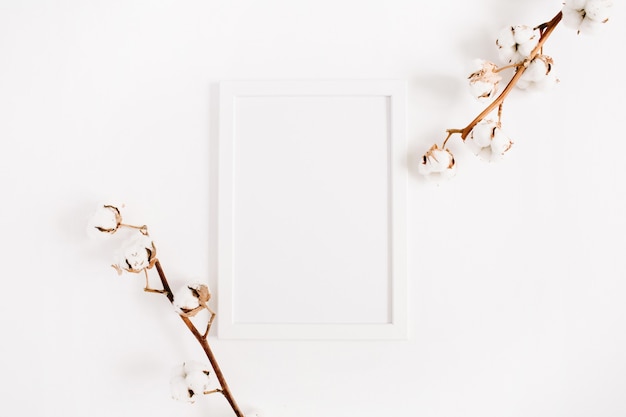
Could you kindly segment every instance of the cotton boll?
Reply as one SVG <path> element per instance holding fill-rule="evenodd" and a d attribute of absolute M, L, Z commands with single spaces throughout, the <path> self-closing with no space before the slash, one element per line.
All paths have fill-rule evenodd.
<path fill-rule="evenodd" d="M 193 403 L 198 395 L 201 395 L 208 390 L 210 380 L 208 367 L 199 362 L 193 361 L 187 361 L 182 364 L 173 368 L 170 383 L 170 387 L 172 398 L 179 401 L 189 402 Z"/>
<path fill-rule="evenodd" d="M 490 146 L 496 125 L 492 120 L 483 120 L 476 124 L 464 142 L 471 152 L 483 159 L 489 159 Z"/>
<path fill-rule="evenodd" d="M 518 25 L 513 28 L 513 36 L 516 44 L 520 45 L 525 44 L 533 40 L 537 36 L 536 30 L 532 28 L 525 25 Z"/>
<path fill-rule="evenodd" d="M 138 232 L 129 238 L 124 244 L 118 256 L 118 261 L 116 265 L 122 270 L 137 273 L 147 268 L 151 268 L 156 260 L 156 248 L 151 238 L 143 233 Z"/>
<path fill-rule="evenodd" d="M 150 254 L 145 246 L 146 245 L 139 245 L 137 246 L 132 246 L 126 249 L 124 253 L 124 260 L 125 262 L 131 270 L 138 271 L 148 267 L 149 264 Z"/>
<path fill-rule="evenodd" d="M 195 393 L 202 394 L 209 389 L 210 383 L 210 379 L 208 373 L 201 372 L 195 371 L 197 372 L 192 372 L 187 375 L 185 380 L 189 389 Z"/>
<path fill-rule="evenodd" d="M 432 153 L 432 160 L 433 160 L 432 164 L 434 171 L 441 171 L 445 170 L 449 168 L 453 160 L 452 155 L 446 150 L 437 150 Z"/>
<path fill-rule="evenodd" d="M 511 64 L 523 62 L 531 53 L 538 43 L 540 38 L 540 33 L 538 29 L 534 29 L 524 25 L 517 25 L 504 28 L 500 32 L 496 41 L 498 48 L 499 57 L 504 63 Z"/>
<path fill-rule="evenodd" d="M 613 4 L 613 0 L 567 0 L 564 4 L 562 11 L 562 16 L 563 24 L 567 27 L 577 30 L 578 33 L 584 33 L 593 34 L 605 23 L 609 20 Z"/>
<path fill-rule="evenodd" d="M 185 379 L 183 376 L 175 376 L 170 379 L 170 389 L 171 397 L 175 400 L 183 402 L 188 402 L 193 403 L 195 399 L 195 394 L 189 390 L 189 388 Z"/>
<path fill-rule="evenodd" d="M 479 100 L 488 99 L 495 95 L 496 90 L 494 84 L 487 82 L 478 80 L 470 83 L 470 91 L 471 95 Z"/>
<path fill-rule="evenodd" d="M 528 81 L 539 81 L 545 78 L 550 71 L 550 66 L 546 64 L 545 60 L 542 60 L 537 57 L 531 61 L 523 74 L 521 78 L 524 78 Z"/>
<path fill-rule="evenodd" d="M 609 0 L 596 0 L 594 1 L 588 1 L 586 8 L 585 6 L 586 17 L 592 20 L 599 22 L 604 22 L 608 20 L 611 13 L 611 9 L 613 2 Z"/>
<path fill-rule="evenodd" d="M 496 128 L 496 123 L 490 120 L 483 120 L 476 125 L 472 130 L 470 134 L 470 138 L 474 144 L 482 148 L 490 146 L 493 135 Z"/>
<path fill-rule="evenodd" d="M 441 172 L 449 169 L 452 161 L 452 156 L 447 151 L 441 150 L 433 151 L 428 159 L 429 160 L 430 172 Z"/>
<path fill-rule="evenodd" d="M 579 10 L 572 8 L 567 7 L 563 9 L 562 19 L 563 25 L 571 29 L 578 30 L 583 22 L 584 16 Z"/>
<path fill-rule="evenodd" d="M 530 56 L 532 52 L 536 45 L 536 43 L 529 41 L 522 44 L 519 44 L 517 48 L 517 53 L 519 56 L 519 60 L 518 58 L 517 62 L 522 62 L 522 61 Z"/>
<path fill-rule="evenodd" d="M 511 63 L 516 56 L 516 44 L 514 36 L 514 27 L 508 27 L 501 30 L 497 38 L 496 43 L 498 50 L 499 57 L 501 61 L 508 64 Z"/>
<path fill-rule="evenodd" d="M 469 84 L 471 93 L 476 99 L 481 100 L 488 99 L 494 96 L 497 92 L 498 85 L 502 78 L 497 71 L 497 67 L 494 63 L 480 59 L 475 59 L 470 66 Z"/>
<path fill-rule="evenodd" d="M 175 308 L 178 313 L 182 313 L 186 311 L 192 310 L 200 305 L 198 297 L 194 295 L 194 292 L 186 285 L 180 288 L 173 294 L 174 298 L 173 304 Z"/>
<path fill-rule="evenodd" d="M 452 153 L 446 149 L 439 149 L 435 143 L 422 157 L 421 163 L 418 169 L 421 174 L 425 176 L 428 176 L 432 174 L 442 174 L 446 177 L 450 177 L 454 175 L 454 170 L 455 162 Z"/>
<path fill-rule="evenodd" d="M 552 71 L 553 69 L 553 61 L 551 57 L 544 55 L 538 55 L 530 63 L 516 84 L 517 88 L 525 90 L 544 91 L 556 85 L 559 81 Z"/>
<path fill-rule="evenodd" d="M 194 361 L 186 361 L 183 365 L 185 376 L 185 381 L 189 390 L 190 390 L 197 394 L 201 394 L 208 390 L 210 383 L 210 372 L 204 364 Z"/>
<path fill-rule="evenodd" d="M 509 150 L 513 142 L 504 135 L 496 122 L 492 120 L 486 119 L 476 124 L 465 141 L 470 150 L 481 159 L 489 162 L 493 162 L 501 159 L 505 152 Z"/>
<path fill-rule="evenodd" d="M 451 152 L 447 149 L 439 149 L 435 143 L 422 157 L 421 163 L 418 167 L 418 172 L 428 180 L 437 183 L 454 177 L 456 172 L 456 167 L 454 158 Z"/>
<path fill-rule="evenodd" d="M 510 149 L 513 143 L 507 136 L 506 137 L 500 129 L 497 129 L 491 142 L 491 160 L 494 161 L 502 158 L 506 152 Z"/>
<path fill-rule="evenodd" d="M 122 223 L 122 217 L 119 209 L 112 205 L 99 205 L 88 220 L 86 229 L 89 236 L 95 238 L 110 236 L 116 232 Z"/>
<path fill-rule="evenodd" d="M 499 57 L 501 61 L 507 64 L 521 62 L 521 57 L 517 53 L 517 49 L 513 46 L 501 46 L 498 51 Z"/>
<path fill-rule="evenodd" d="M 528 57 L 536 46 L 540 38 L 540 33 L 538 30 L 525 26 L 517 26 L 515 32 L 515 38 L 517 45 L 517 55 L 518 53 L 521 59 L 520 62 Z"/>
<path fill-rule="evenodd" d="M 206 285 L 199 283 L 194 283 L 180 287 L 173 295 L 173 305 L 176 311 L 180 314 L 185 314 L 192 315 L 190 312 L 200 306 L 208 302 L 211 296 L 209 289 Z"/>

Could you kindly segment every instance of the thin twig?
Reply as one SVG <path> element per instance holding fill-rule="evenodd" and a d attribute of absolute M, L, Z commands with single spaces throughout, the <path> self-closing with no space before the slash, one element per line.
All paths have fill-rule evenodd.
<path fill-rule="evenodd" d="M 498 73 L 507 69 L 513 68 L 517 68 L 521 66 L 523 66 L 523 64 L 517 63 L 508 65 L 498 68 L 493 72 Z"/>
<path fill-rule="evenodd" d="M 203 392 L 204 395 L 207 395 L 215 393 L 220 393 L 223 391 L 220 389 L 216 389 L 212 390 Z"/>
<path fill-rule="evenodd" d="M 447 132 L 448 134 L 443 142 L 442 147 L 442 149 L 445 149 L 446 144 L 449 139 L 452 135 L 453 134 L 458 133 L 462 133 L 463 130 L 461 129 L 447 129 Z"/>
<path fill-rule="evenodd" d="M 142 234 L 146 234 L 147 232 L 147 226 L 145 225 L 140 226 L 127 224 L 122 223 L 118 225 L 120 226 L 118 227 L 126 227 L 139 230 Z"/>
<path fill-rule="evenodd" d="M 208 307 L 206 307 L 209 312 L 210 312 L 211 316 L 209 320 L 208 321 L 206 329 L 204 334 L 203 337 L 205 339 L 207 338 L 212 324 L 216 315 L 216 314 L 213 310 Z"/>

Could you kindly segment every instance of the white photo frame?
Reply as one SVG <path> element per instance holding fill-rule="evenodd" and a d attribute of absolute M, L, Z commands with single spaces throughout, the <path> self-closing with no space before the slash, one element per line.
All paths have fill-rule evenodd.
<path fill-rule="evenodd" d="M 218 337 L 224 339 L 314 339 L 372 340 L 407 339 L 406 213 L 406 84 L 397 80 L 350 80 L 346 81 L 225 81 L 220 84 L 220 108 L 218 190 Z"/>

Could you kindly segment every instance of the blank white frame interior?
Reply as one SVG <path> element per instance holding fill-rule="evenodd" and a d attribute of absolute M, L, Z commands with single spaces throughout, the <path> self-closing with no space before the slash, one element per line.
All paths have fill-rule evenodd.
<path fill-rule="evenodd" d="M 406 216 L 406 84 L 396 80 L 350 80 L 346 81 L 225 81 L 220 84 L 219 178 L 218 185 L 218 337 L 225 339 L 407 339 Z"/>

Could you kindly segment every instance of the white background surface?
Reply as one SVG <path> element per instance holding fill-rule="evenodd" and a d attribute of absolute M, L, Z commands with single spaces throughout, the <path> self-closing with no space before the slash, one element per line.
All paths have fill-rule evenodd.
<path fill-rule="evenodd" d="M 562 5 L 557 1 L 319 1 L 0 1 L 0 172 L 3 285 L 0 410 L 11 416 L 231 416 L 225 401 L 216 395 L 191 406 L 171 401 L 168 391 L 169 368 L 183 359 L 198 358 L 201 352 L 162 297 L 144 294 L 139 276 L 117 276 L 110 265 L 109 248 L 84 240 L 84 219 L 97 201 L 125 202 L 128 222 L 149 224 L 164 268 L 174 285 L 191 277 L 215 284 L 215 186 L 217 123 L 217 82 L 222 79 L 397 78 L 409 81 L 409 149 L 417 158 L 448 129 L 464 127 L 481 109 L 464 91 L 467 62 L 476 57 L 496 59 L 494 44 L 497 31 L 508 24 L 537 24 L 551 18 Z M 409 287 L 411 339 L 404 342 L 289 342 L 211 341 L 235 397 L 244 409 L 263 409 L 266 416 L 331 417 L 413 415 L 426 417 L 517 416 L 574 417 L 626 415 L 626 332 L 624 244 L 626 233 L 624 182 L 621 50 L 625 29 L 623 5 L 617 1 L 613 20 L 598 37 L 585 37 L 559 26 L 544 51 L 553 57 L 562 83 L 548 95 L 511 95 L 504 109 L 504 128 L 516 143 L 505 163 L 486 166 L 467 153 L 457 139 L 450 142 L 460 168 L 456 180 L 438 188 L 424 183 L 409 165 Z"/>
<path fill-rule="evenodd" d="M 389 318 L 388 218 L 389 191 L 388 186 L 388 98 L 380 97 L 244 97 L 235 99 L 235 124 L 234 153 L 233 205 L 234 215 L 234 321 L 242 323 L 387 323 Z M 356 159 L 356 163 L 346 164 L 346 159 Z"/>

